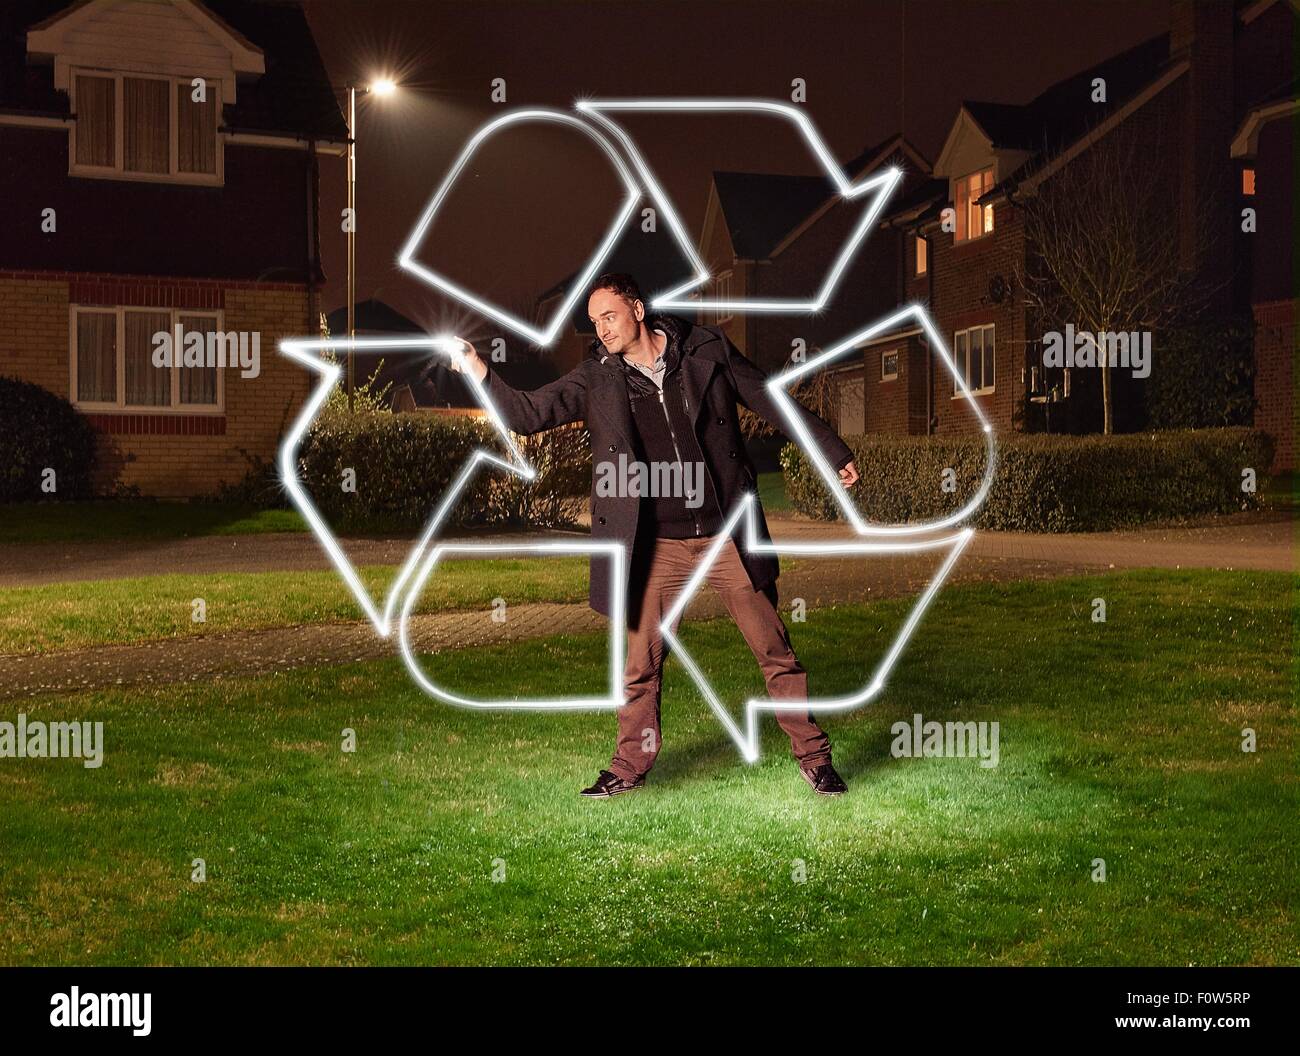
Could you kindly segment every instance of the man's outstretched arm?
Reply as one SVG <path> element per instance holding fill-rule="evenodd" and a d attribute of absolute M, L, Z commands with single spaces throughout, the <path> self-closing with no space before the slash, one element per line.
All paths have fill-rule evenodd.
<path fill-rule="evenodd" d="M 523 435 L 529 435 L 586 418 L 586 383 L 580 365 L 558 379 L 532 391 L 518 390 L 506 383 L 477 353 L 472 344 L 462 342 L 462 356 L 452 358 L 452 369 L 471 372 L 483 383 L 488 396 L 510 430 Z"/>
<path fill-rule="evenodd" d="M 757 414 L 791 440 L 796 439 L 789 435 L 790 424 L 767 390 L 767 376 L 750 360 L 739 351 L 725 334 L 720 331 L 726 350 L 726 364 L 741 402 L 744 406 Z M 794 411 L 832 467 L 840 471 L 846 485 L 850 485 L 858 479 L 852 451 L 828 423 L 791 398 Z M 847 466 L 853 469 L 848 480 L 843 471 Z"/>

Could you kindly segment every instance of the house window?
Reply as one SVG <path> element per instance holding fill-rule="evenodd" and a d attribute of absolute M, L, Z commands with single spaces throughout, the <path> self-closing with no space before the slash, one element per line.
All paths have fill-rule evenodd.
<path fill-rule="evenodd" d="M 74 116 L 69 172 L 73 175 L 219 185 L 223 179 L 223 159 L 217 132 L 220 85 L 216 80 L 205 81 L 203 101 L 195 101 L 196 88 L 190 79 L 79 71 L 72 76 Z"/>
<path fill-rule="evenodd" d="M 919 235 L 915 236 L 915 275 L 919 276 L 925 274 L 928 268 L 928 244 L 925 238 Z"/>
<path fill-rule="evenodd" d="M 988 393 L 994 391 L 995 357 L 994 325 L 987 325 L 956 331 L 954 338 L 953 352 L 955 364 L 958 372 L 972 394 Z M 954 398 L 963 395 L 959 381 L 954 379 Z"/>
<path fill-rule="evenodd" d="M 881 382 L 895 380 L 898 376 L 899 351 L 895 349 L 882 352 L 881 363 Z"/>
<path fill-rule="evenodd" d="M 958 179 L 955 187 L 956 217 L 956 228 L 955 241 L 960 242 L 975 239 L 992 232 L 994 223 L 992 205 L 981 206 L 977 204 L 980 197 L 993 188 L 993 169 L 988 168 Z"/>
<path fill-rule="evenodd" d="M 168 309 L 114 307 L 110 308 L 72 306 L 71 390 L 76 406 L 88 410 L 220 411 L 224 402 L 224 387 L 220 367 L 207 356 L 208 334 L 222 331 L 221 313 Z M 174 344 L 178 325 L 183 335 L 198 333 L 204 335 L 202 362 L 186 367 L 184 338 L 166 366 L 155 365 L 155 351 L 162 347 L 155 336 L 166 332 Z"/>
<path fill-rule="evenodd" d="M 1255 168 L 1242 168 L 1242 184 L 1241 193 L 1245 196 L 1251 196 L 1255 195 Z"/>

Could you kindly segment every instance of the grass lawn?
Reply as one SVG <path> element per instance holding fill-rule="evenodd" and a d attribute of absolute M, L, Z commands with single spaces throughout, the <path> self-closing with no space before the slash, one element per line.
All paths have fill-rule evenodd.
<path fill-rule="evenodd" d="M 250 681 L 101 691 L 7 702 L 1 718 L 104 720 L 107 752 L 100 770 L 69 760 L 0 760 L 0 963 L 596 963 L 1294 964 L 1298 962 L 1294 577 L 1264 573 L 1136 572 L 1073 580 L 950 588 L 938 598 L 877 705 L 826 720 L 850 794 L 818 800 L 800 779 L 771 718 L 760 763 L 743 765 L 676 661 L 669 663 L 664 705 L 665 747 L 646 790 L 603 802 L 575 795 L 609 758 L 612 714 L 481 713 L 446 706 L 420 695 L 397 660 L 296 671 Z M 435 661 L 444 684 L 488 695 L 587 693 L 605 675 L 605 636 L 593 635 L 442 654 Z M 868 662 L 891 637 L 907 601 L 817 612 L 790 629 L 818 696 L 853 691 L 866 681 Z M 893 759 L 890 725 L 917 712 L 928 719 L 1000 722 L 1000 765 L 987 770 L 970 758 Z M 736 655 L 735 626 L 722 621 L 689 625 L 684 640 L 726 700 L 758 689 L 754 663 Z M 1108 599 L 1108 622 L 1091 623 L 1091 598 Z M 1241 752 L 1241 729 L 1257 731 L 1258 751 Z M 357 731 L 356 753 L 339 750 L 344 727 Z M 192 859 L 206 860 L 207 882 L 190 881 Z M 1106 882 L 1091 880 L 1095 858 L 1106 859 Z"/>
<path fill-rule="evenodd" d="M 260 509 L 255 507 L 214 502 L 126 502 L 106 500 L 100 501 L 53 503 L 24 503 L 0 505 L 0 543 L 65 542 L 123 538 L 157 539 L 212 535 L 236 535 L 306 531 L 308 526 L 296 511 L 288 509 Z"/>
<path fill-rule="evenodd" d="M 178 574 L 110 580 L 48 584 L 0 590 L 0 654 L 19 654 L 301 624 L 363 620 L 364 614 L 336 571 Z M 448 560 L 442 563 L 423 591 L 418 610 L 488 608 L 508 579 L 510 600 L 515 604 L 536 601 L 587 601 L 588 558 L 555 557 L 542 561 L 522 559 Z M 358 573 L 375 598 L 396 575 L 397 566 L 363 566 Z M 192 622 L 192 600 L 201 596 L 206 602 L 206 622 Z"/>

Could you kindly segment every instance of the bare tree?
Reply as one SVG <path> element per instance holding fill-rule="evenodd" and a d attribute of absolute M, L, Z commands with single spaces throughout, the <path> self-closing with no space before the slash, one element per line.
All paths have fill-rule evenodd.
<path fill-rule="evenodd" d="M 1024 213 L 1025 263 L 1017 263 L 1015 276 L 1027 308 L 1045 328 L 1061 330 L 1071 322 L 1078 332 L 1156 331 L 1202 308 L 1214 289 L 1195 273 L 1182 267 L 1178 221 L 1180 205 L 1176 185 L 1167 178 L 1168 167 L 1159 162 L 1168 145 L 1159 119 L 1144 125 L 1135 120 L 1123 121 L 1036 186 L 1030 177 L 1013 192 L 1013 202 Z M 1113 386 L 1109 358 L 1100 351 L 1104 434 L 1113 433 Z M 1196 260 L 1215 249 L 1211 226 L 1198 217 Z"/>
<path fill-rule="evenodd" d="M 827 421 L 834 422 L 837 414 L 836 391 L 832 377 L 822 369 L 806 376 L 788 390 L 791 397 L 813 413 Z M 759 415 L 740 405 L 738 409 L 742 436 L 746 439 L 759 439 L 774 436 L 779 431 Z M 787 370 L 795 366 L 795 362 L 787 362 L 781 371 Z"/>

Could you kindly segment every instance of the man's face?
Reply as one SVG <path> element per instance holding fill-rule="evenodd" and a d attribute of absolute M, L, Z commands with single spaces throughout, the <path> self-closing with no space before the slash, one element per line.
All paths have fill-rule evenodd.
<path fill-rule="evenodd" d="M 644 305 L 639 301 L 630 303 L 618 293 L 608 289 L 595 291 L 588 300 L 588 313 L 596 333 L 609 354 L 621 354 L 634 344 L 641 332 L 641 321 L 644 317 Z"/>

